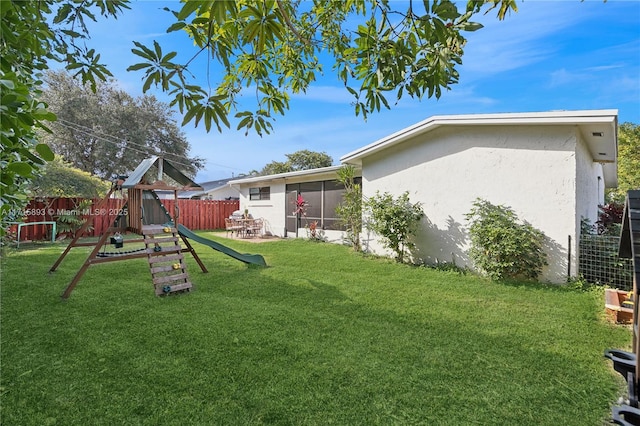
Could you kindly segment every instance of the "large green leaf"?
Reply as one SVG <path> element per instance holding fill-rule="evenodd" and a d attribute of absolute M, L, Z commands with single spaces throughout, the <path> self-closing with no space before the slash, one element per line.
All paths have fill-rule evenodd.
<path fill-rule="evenodd" d="M 17 174 L 24 177 L 30 177 L 33 171 L 33 167 L 30 163 L 24 162 L 12 162 L 6 167 L 6 171 Z"/>
<path fill-rule="evenodd" d="M 47 161 L 53 161 L 55 155 L 47 144 L 39 143 L 41 144 L 36 145 L 35 149 L 42 158 Z"/>

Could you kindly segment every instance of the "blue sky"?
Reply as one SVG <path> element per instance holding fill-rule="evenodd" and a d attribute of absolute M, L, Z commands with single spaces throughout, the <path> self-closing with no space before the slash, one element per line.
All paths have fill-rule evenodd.
<path fill-rule="evenodd" d="M 195 177 L 198 182 L 223 178 L 260 169 L 269 162 L 286 160 L 285 154 L 304 149 L 328 153 L 337 165 L 342 155 L 433 115 L 592 109 L 618 109 L 620 122 L 640 123 L 640 0 L 541 1 L 526 0 L 517 2 L 519 11 L 499 22 L 493 13 L 476 19 L 485 25 L 482 30 L 464 34 L 468 40 L 460 71 L 460 82 L 438 99 L 413 100 L 405 97 L 391 109 L 371 115 L 367 121 L 355 116 L 350 96 L 330 70 L 330 64 L 325 65 L 325 73 L 305 95 L 292 98 L 289 112 L 284 116 L 278 116 L 271 135 L 260 136 L 231 128 L 219 133 L 215 129 L 207 134 L 202 126 L 186 125 L 183 129 L 191 145 L 191 154 L 207 159 L 206 167 Z M 128 66 L 139 61 L 131 52 L 134 40 L 150 45 L 157 39 L 165 51 L 178 50 L 182 58 L 190 57 L 194 51 L 191 41 L 182 33 L 164 33 L 174 18 L 161 8 L 179 9 L 177 1 L 137 1 L 116 21 L 100 22 L 91 26 L 90 46 L 96 48 L 122 88 L 134 96 L 142 93 L 142 72 L 125 72 Z M 168 103 L 168 98 L 153 88 L 149 93 Z"/>

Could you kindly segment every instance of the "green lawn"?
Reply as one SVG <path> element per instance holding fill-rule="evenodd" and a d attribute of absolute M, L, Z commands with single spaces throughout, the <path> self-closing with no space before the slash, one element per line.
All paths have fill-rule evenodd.
<path fill-rule="evenodd" d="M 66 302 L 59 296 L 84 260 L 88 249 L 74 248 L 54 274 L 47 272 L 65 246 L 49 245 L 7 251 L 2 258 L 0 423 L 8 425 L 236 425 L 266 424 L 289 425 L 602 425 L 610 418 L 610 407 L 624 391 L 624 382 L 602 355 L 606 348 L 629 349 L 630 330 L 604 321 L 602 294 L 531 284 L 496 284 L 474 277 L 400 265 L 355 254 L 346 247 L 295 240 L 256 243 L 218 239 L 239 251 L 264 254 L 269 268 L 249 267 L 199 244 L 194 244 L 210 272 L 202 275 L 192 258 L 186 259 L 196 290 L 188 294 L 161 298 L 155 297 L 146 260 L 139 259 L 92 266 Z"/>

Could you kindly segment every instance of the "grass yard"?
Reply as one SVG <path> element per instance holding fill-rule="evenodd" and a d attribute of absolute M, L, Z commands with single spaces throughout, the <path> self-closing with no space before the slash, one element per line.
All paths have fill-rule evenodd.
<path fill-rule="evenodd" d="M 407 425 L 606 425 L 612 403 L 625 393 L 624 382 L 602 355 L 606 348 L 630 349 L 631 333 L 627 328 L 604 321 L 602 294 L 524 283 L 496 284 L 474 277 L 400 265 L 355 254 L 345 247 L 298 240 L 258 243 L 217 239 L 240 251 L 265 255 L 269 268 L 249 267 L 199 244 L 193 243 L 210 272 L 202 275 L 193 258 L 186 256 L 195 291 L 190 294 L 155 298 L 146 259 L 139 259 L 92 266 L 65 303 L 59 297 L 87 255 L 87 248 L 74 248 L 54 274 L 47 273 L 65 246 L 60 244 L 8 250 L 2 258 L 0 423 L 8 425 Z"/>

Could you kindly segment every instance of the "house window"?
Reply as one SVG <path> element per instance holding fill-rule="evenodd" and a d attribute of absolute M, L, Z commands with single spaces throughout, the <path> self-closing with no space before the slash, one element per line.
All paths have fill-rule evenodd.
<path fill-rule="evenodd" d="M 324 181 L 323 224 L 324 229 L 339 230 L 344 230 L 344 228 L 340 222 L 341 222 L 336 213 L 336 207 L 343 202 L 344 192 L 345 192 L 344 185 L 336 181 Z"/>
<path fill-rule="evenodd" d="M 316 181 L 304 183 L 286 185 L 286 202 L 287 206 L 286 219 L 286 228 L 288 232 L 296 232 L 297 228 L 304 227 L 307 222 L 317 221 L 319 228 L 329 230 L 345 230 L 335 211 L 337 206 L 343 201 L 344 191 L 344 185 L 336 181 Z M 301 195 L 306 202 L 304 218 L 294 214 L 296 200 L 298 195 Z M 361 178 L 356 178 L 356 182 L 361 184 Z"/>
<path fill-rule="evenodd" d="M 270 187 L 255 187 L 249 189 L 249 199 L 252 200 L 269 200 L 270 198 Z"/>

